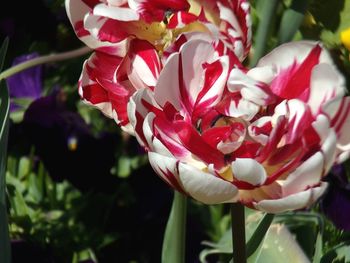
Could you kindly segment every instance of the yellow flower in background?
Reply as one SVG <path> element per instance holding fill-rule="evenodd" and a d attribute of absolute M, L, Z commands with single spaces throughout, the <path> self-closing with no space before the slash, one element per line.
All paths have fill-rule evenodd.
<path fill-rule="evenodd" d="M 341 32 L 341 41 L 344 46 L 350 51 L 350 27 L 345 30 Z"/>

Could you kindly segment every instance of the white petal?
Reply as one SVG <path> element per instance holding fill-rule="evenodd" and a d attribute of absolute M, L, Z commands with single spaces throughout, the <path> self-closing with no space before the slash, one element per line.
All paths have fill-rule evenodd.
<path fill-rule="evenodd" d="M 269 136 L 261 133 L 260 134 L 256 134 L 254 130 L 254 127 L 262 127 L 266 124 L 270 123 L 271 121 L 271 117 L 269 116 L 264 116 L 251 123 L 248 127 L 248 132 L 250 137 L 256 141 L 265 146 L 268 141 Z"/>
<path fill-rule="evenodd" d="M 237 197 L 238 191 L 236 187 L 231 183 L 219 178 L 212 174 L 204 172 L 192 166 L 183 163 L 179 163 L 179 177 L 184 188 L 192 197 L 201 202 L 208 204 L 214 204 L 228 202 L 235 202 Z"/>
<path fill-rule="evenodd" d="M 229 64 L 229 60 L 228 56 L 224 56 L 219 58 L 220 63 L 222 67 L 222 71 L 220 75 L 217 79 L 212 85 L 205 95 L 201 98 L 201 102 L 206 101 L 213 98 L 214 97 L 216 97 L 216 100 L 211 103 L 211 105 L 215 105 L 222 98 L 222 94 L 226 86 L 226 83 L 228 75 Z"/>
<path fill-rule="evenodd" d="M 332 127 L 335 131 L 337 135 L 337 155 L 345 151 L 346 152 L 350 150 L 350 135 L 349 131 L 350 127 L 350 97 L 347 97 L 341 98 L 334 100 L 328 104 L 325 108 L 327 114 L 329 114 L 332 119 Z M 344 159 L 345 155 L 341 158 Z"/>
<path fill-rule="evenodd" d="M 310 95 L 308 103 L 310 106 L 312 113 L 315 115 L 321 111 L 323 105 L 331 99 L 338 96 L 343 96 L 345 92 L 345 81 L 343 76 L 336 70 L 334 66 L 327 64 L 320 64 L 315 66 L 312 72 L 311 79 L 311 84 Z"/>
<path fill-rule="evenodd" d="M 267 94 L 259 87 L 259 83 L 242 72 L 241 70 L 235 68 L 231 70 L 227 84 L 229 91 L 234 92 L 240 91 L 242 96 L 244 99 L 252 102 L 258 105 L 266 105 L 266 102 L 269 98 L 268 94 Z"/>
<path fill-rule="evenodd" d="M 129 8 L 121 7 L 109 6 L 101 3 L 101 4 L 96 5 L 93 11 L 94 15 L 106 17 L 117 20 L 122 21 L 134 21 L 139 19 L 139 15 L 133 10 Z"/>
<path fill-rule="evenodd" d="M 312 186 L 318 184 L 320 181 L 323 173 L 324 163 L 324 158 L 321 152 L 317 152 L 305 161 L 294 171 L 288 175 L 287 179 L 283 182 L 282 189 L 282 195 L 287 196 L 298 192 L 303 191 L 309 187 L 307 186 Z"/>
<path fill-rule="evenodd" d="M 235 101 L 231 101 L 228 108 L 226 109 L 225 110 L 225 114 L 232 117 L 237 118 L 241 118 L 245 120 L 249 121 L 259 112 L 260 108 L 259 106 L 254 103 L 251 102 L 244 99 L 239 100 L 238 105 L 237 105 Z"/>
<path fill-rule="evenodd" d="M 154 113 L 150 112 L 145 118 L 144 122 L 143 123 L 143 132 L 146 139 L 149 147 L 150 149 L 148 150 L 156 152 L 164 156 L 173 157 L 172 153 L 164 146 L 162 142 L 155 137 L 152 127 L 153 127 L 153 121 L 155 117 Z"/>
<path fill-rule="evenodd" d="M 275 72 L 273 71 L 272 67 L 268 66 L 263 66 L 265 67 L 256 67 L 251 69 L 247 72 L 247 76 L 255 80 L 256 81 L 265 82 L 263 83 L 269 84 L 271 83 L 275 76 Z"/>
<path fill-rule="evenodd" d="M 253 185 L 260 185 L 264 183 L 266 179 L 266 172 L 264 168 L 260 163 L 253 159 L 249 158 L 237 158 L 236 160 L 232 162 L 231 166 L 233 174 L 233 176 L 237 179 L 241 181 L 247 182 Z"/>
<path fill-rule="evenodd" d="M 330 169 L 333 165 L 335 161 L 336 153 L 336 144 L 337 140 L 335 132 L 331 129 L 328 135 L 323 143 L 321 147 L 321 149 L 324 155 L 325 161 L 324 170 L 324 174 L 327 174 Z"/>
<path fill-rule="evenodd" d="M 202 86 L 203 78 L 202 80 L 204 70 L 202 66 L 203 63 L 212 63 L 217 59 L 214 55 L 215 51 L 211 43 L 201 40 L 194 40 L 189 42 L 188 42 L 182 46 L 180 51 L 182 60 L 182 69 L 183 81 L 188 94 L 190 95 L 190 100 L 195 101 L 199 92 L 200 92 Z"/>
<path fill-rule="evenodd" d="M 323 114 L 319 114 L 316 119 L 312 124 L 312 127 L 315 129 L 319 136 L 321 140 L 321 144 L 327 138 L 330 131 L 330 126 L 328 118 L 324 115 Z"/>
<path fill-rule="evenodd" d="M 312 41 L 296 41 L 280 45 L 271 52 L 258 61 L 257 67 L 272 66 L 279 72 L 279 70 L 290 66 L 296 62 L 301 63 L 309 54 L 312 49 L 319 43 Z M 330 56 L 326 50 L 323 48 L 320 56 L 319 63 L 333 64 L 332 60 Z"/>
<path fill-rule="evenodd" d="M 138 133 L 143 133 L 143 130 L 136 130 L 138 119 L 137 121 L 136 114 L 140 114 L 142 116 L 141 117 L 145 118 L 148 113 L 147 109 L 145 109 L 141 101 L 143 99 L 149 102 L 150 100 L 152 103 L 152 98 L 150 94 L 150 90 L 148 89 L 143 89 L 134 93 L 134 94 L 129 100 L 127 107 L 128 118 L 133 131 L 134 130 L 135 131 L 135 135 L 138 141 L 142 146 L 146 146 L 145 143 L 141 138 L 141 134 Z M 143 127 L 143 123 L 142 122 L 141 127 Z M 145 120 L 140 120 L 143 121 Z"/>
<path fill-rule="evenodd" d="M 347 152 L 343 152 L 338 155 L 336 161 L 337 164 L 339 164 L 347 160 L 348 158 L 349 160 L 350 155 L 350 151 L 345 151 Z"/>
<path fill-rule="evenodd" d="M 301 135 L 304 130 L 309 123 L 308 122 L 310 117 L 310 113 L 309 109 L 305 103 L 300 100 L 296 99 L 292 99 L 287 101 L 289 114 L 288 116 L 288 120 L 292 127 L 289 127 L 287 143 L 291 143 L 295 141 L 296 138 L 300 138 Z"/>
<path fill-rule="evenodd" d="M 312 188 L 305 191 L 294 194 L 280 199 L 270 200 L 264 200 L 253 204 L 256 209 L 269 213 L 281 213 L 287 211 L 301 209 L 309 206 L 313 203 L 323 194 L 327 187 L 327 183 L 322 182 L 319 187 Z"/>
<path fill-rule="evenodd" d="M 175 158 L 171 158 L 154 152 L 149 152 L 148 154 L 148 158 L 150 163 L 152 167 L 159 176 L 170 185 L 175 188 L 177 188 L 176 187 L 169 178 L 168 176 L 170 176 L 179 183 L 177 167 L 177 161 Z M 181 187 L 181 184 L 178 185 Z"/>
<path fill-rule="evenodd" d="M 170 56 L 167 63 L 162 70 L 157 82 L 154 93 L 155 95 L 155 99 L 160 106 L 165 106 L 166 102 L 170 102 L 177 110 L 181 109 L 180 97 L 179 80 L 179 74 L 178 70 L 179 66 L 179 54 L 175 53 Z"/>
<path fill-rule="evenodd" d="M 153 87 L 155 86 L 157 81 L 157 77 L 159 76 L 159 72 L 155 72 L 153 73 L 151 68 L 150 67 L 144 59 L 144 58 L 136 54 L 133 58 L 131 62 L 130 68 L 131 68 L 129 75 L 130 82 L 131 82 L 136 89 L 139 89 L 143 87 Z M 155 64 L 159 63 L 159 61 L 153 61 L 154 65 Z"/>
<path fill-rule="evenodd" d="M 76 24 L 83 21 L 85 15 L 92 11 L 91 8 L 86 5 L 83 1 L 79 0 L 65 0 L 65 4 L 67 15 L 74 29 L 75 27 L 76 29 Z M 85 44 L 91 48 L 95 48 L 100 45 L 101 42 L 97 40 L 93 37 L 90 35 L 85 35 L 81 37 L 79 37 Z"/>
<path fill-rule="evenodd" d="M 107 0 L 107 3 L 112 6 L 122 6 L 128 2 L 127 0 Z"/>
<path fill-rule="evenodd" d="M 133 126 L 129 123 L 123 126 L 121 126 L 121 129 L 125 132 L 130 135 L 135 136 L 135 132 Z M 118 118 L 116 111 L 113 111 L 113 116 L 115 121 L 117 122 Z"/>

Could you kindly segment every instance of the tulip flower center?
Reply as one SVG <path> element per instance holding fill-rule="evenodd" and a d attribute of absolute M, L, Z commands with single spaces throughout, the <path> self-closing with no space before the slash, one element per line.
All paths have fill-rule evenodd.
<path fill-rule="evenodd" d="M 174 42 L 179 35 L 186 32 L 209 32 L 205 25 L 199 22 L 194 22 L 187 25 L 181 28 L 169 29 L 167 26 L 167 21 L 163 21 L 159 23 L 155 22 L 150 24 L 148 24 L 142 21 L 138 21 L 136 22 L 131 22 L 133 27 L 134 27 L 135 35 L 137 38 L 146 40 L 156 47 L 157 50 L 161 52 L 163 51 Z"/>
<path fill-rule="evenodd" d="M 220 25 L 220 17 L 213 11 L 214 7 L 209 4 L 192 0 L 189 1 L 190 7 L 187 14 L 190 18 L 187 20 L 178 13 L 174 12 L 171 10 L 166 11 L 164 17 L 163 21 L 159 22 L 147 23 L 142 20 L 130 22 L 124 26 L 129 28 L 128 31 L 140 39 L 146 40 L 156 47 L 159 52 L 163 52 L 168 46 L 175 42 L 178 36 L 187 32 L 201 32 L 210 33 L 205 23 L 212 23 L 216 25 Z M 174 20 L 178 20 L 175 24 Z"/>

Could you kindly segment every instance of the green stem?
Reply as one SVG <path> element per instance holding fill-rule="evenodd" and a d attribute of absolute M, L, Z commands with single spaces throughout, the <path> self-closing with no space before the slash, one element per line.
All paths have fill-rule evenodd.
<path fill-rule="evenodd" d="M 262 9 L 258 10 L 260 14 L 261 14 L 259 23 L 256 34 L 254 49 L 253 57 L 251 61 L 250 62 L 250 66 L 255 66 L 260 58 L 265 54 L 267 41 L 270 31 L 273 18 L 274 19 L 278 5 L 280 2 L 280 0 L 260 0 L 260 5 Z"/>
<path fill-rule="evenodd" d="M 53 62 L 61 61 L 81 56 L 91 52 L 91 49 L 88 47 L 83 47 L 78 49 L 70 51 L 57 54 L 52 54 L 36 58 L 22 63 L 8 69 L 0 73 L 0 80 L 5 79 L 17 73 L 29 68 L 42 64 Z"/>
<path fill-rule="evenodd" d="M 231 206 L 231 217 L 232 231 L 233 253 L 233 262 L 236 263 L 247 263 L 246 250 L 245 227 L 245 221 L 244 206 L 240 203 L 233 203 Z"/>
<path fill-rule="evenodd" d="M 164 238 L 162 250 L 162 263 L 185 263 L 186 226 L 187 202 L 187 197 L 179 192 L 175 191 L 174 198 L 170 214 L 166 228 Z"/>
<path fill-rule="evenodd" d="M 280 44 L 291 41 L 298 30 L 304 18 L 304 16 L 309 4 L 309 0 L 293 0 L 290 7 L 283 13 L 282 19 L 280 25 L 278 36 L 279 45 Z"/>

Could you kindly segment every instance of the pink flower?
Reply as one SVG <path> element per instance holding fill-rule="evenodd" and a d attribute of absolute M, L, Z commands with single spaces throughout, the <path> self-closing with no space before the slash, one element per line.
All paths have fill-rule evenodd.
<path fill-rule="evenodd" d="M 141 89 L 134 94 L 128 105 L 128 115 L 138 140 L 148 151 L 150 163 L 159 176 L 172 187 L 204 203 L 241 202 L 247 206 L 272 213 L 298 209 L 309 206 L 322 195 L 327 185 L 321 180 L 335 162 L 341 162 L 349 155 L 350 135 L 345 132 L 350 124 L 349 116 L 350 100 L 343 97 L 345 92 L 344 79 L 337 71 L 328 54 L 317 42 L 299 42 L 282 45 L 260 60 L 256 68 L 247 71 L 238 62 L 232 63 L 232 56 L 218 52 L 218 46 L 202 40 L 191 40 L 182 45 L 178 52 L 170 55 L 161 72 L 154 89 Z"/>
<path fill-rule="evenodd" d="M 224 53 L 234 52 L 242 61 L 248 53 L 251 43 L 251 35 L 249 5 L 246 0 L 195 1 L 179 0 L 166 1 L 162 0 L 73 0 L 66 0 L 66 7 L 68 15 L 78 37 L 87 45 L 96 51 L 84 64 L 83 69 L 79 82 L 79 94 L 85 102 L 98 108 L 107 116 L 113 118 L 126 131 L 132 134 L 133 130 L 129 123 L 126 109 L 130 96 L 136 91 L 143 88 L 153 89 L 156 83 L 163 64 L 172 53 L 177 52 L 183 44 L 190 40 L 201 39 L 208 41 L 215 41 L 217 48 L 217 52 Z"/>

